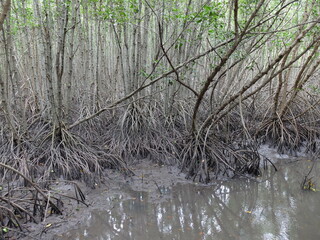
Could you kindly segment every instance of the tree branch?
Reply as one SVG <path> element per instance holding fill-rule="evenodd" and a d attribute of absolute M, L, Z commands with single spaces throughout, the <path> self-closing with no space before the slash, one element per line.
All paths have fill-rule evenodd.
<path fill-rule="evenodd" d="M 3 10 L 0 16 L 0 31 L 4 30 L 3 29 L 3 24 L 6 17 L 10 9 L 11 4 L 11 0 L 7 0 L 4 4 L 3 6 Z"/>

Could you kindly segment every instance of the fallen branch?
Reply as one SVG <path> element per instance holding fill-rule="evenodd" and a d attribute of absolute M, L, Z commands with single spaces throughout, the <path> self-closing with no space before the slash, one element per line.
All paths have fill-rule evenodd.
<path fill-rule="evenodd" d="M 46 201 L 50 203 L 50 206 L 54 208 L 54 209 L 58 214 L 62 214 L 61 210 L 51 201 L 49 199 L 47 195 L 31 180 L 23 174 L 17 170 L 8 165 L 1 163 L 0 162 L 0 167 L 2 167 L 7 169 L 17 174 L 27 181 L 36 191 L 40 193 L 41 197 L 42 195 Z"/>

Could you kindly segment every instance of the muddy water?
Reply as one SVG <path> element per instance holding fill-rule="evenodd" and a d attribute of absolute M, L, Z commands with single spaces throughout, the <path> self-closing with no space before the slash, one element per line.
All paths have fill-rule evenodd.
<path fill-rule="evenodd" d="M 63 240 L 84 240 L 135 239 L 139 240 L 178 239 L 184 240 L 213 239 L 221 240 L 228 239 L 252 239 L 256 240 L 263 239 L 271 240 L 276 239 L 312 239 L 320 239 L 320 192 L 305 191 L 301 190 L 300 184 L 304 176 L 312 166 L 313 162 L 307 159 L 282 159 L 277 162 L 278 172 L 272 170 L 266 171 L 262 177 L 255 180 L 238 179 L 225 182 L 217 182 L 209 186 L 202 186 L 191 184 L 177 185 L 171 189 L 162 189 L 162 195 L 171 197 L 167 200 L 159 203 L 151 202 L 147 192 L 130 192 L 131 200 L 121 200 L 121 196 L 107 200 L 115 203 L 109 211 L 97 210 L 91 212 L 86 221 L 76 229 L 64 234 L 56 239 Z M 313 180 L 319 183 L 320 169 L 317 163 L 312 170 Z"/>

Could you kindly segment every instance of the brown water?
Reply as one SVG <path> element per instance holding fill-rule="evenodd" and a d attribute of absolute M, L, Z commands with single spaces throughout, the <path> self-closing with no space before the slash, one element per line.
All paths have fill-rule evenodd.
<path fill-rule="evenodd" d="M 132 239 L 142 240 L 175 239 L 187 240 L 208 239 L 222 240 L 227 239 L 252 239 L 256 240 L 263 239 L 269 240 L 282 239 L 299 240 L 303 239 L 312 240 L 320 239 L 320 192 L 302 191 L 300 184 L 303 180 L 303 176 L 309 171 L 313 163 L 308 159 L 278 160 L 278 173 L 271 170 L 265 172 L 263 177 L 256 180 L 237 179 L 224 182 L 217 182 L 210 186 L 201 186 L 192 184 L 178 185 L 171 189 L 163 189 L 164 194 L 172 197 L 161 203 L 152 203 L 148 198 L 148 192 L 130 192 L 132 200 L 113 199 L 114 207 L 108 211 L 93 211 L 88 217 L 87 222 L 83 223 L 78 229 L 71 231 L 56 239 L 67 240 L 102 240 L 117 239 L 121 240 Z M 318 180 L 320 168 L 316 164 L 312 172 L 314 182 Z"/>

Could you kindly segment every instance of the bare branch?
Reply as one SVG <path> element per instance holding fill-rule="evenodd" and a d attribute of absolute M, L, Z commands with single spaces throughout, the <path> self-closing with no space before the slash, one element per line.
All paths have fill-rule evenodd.
<path fill-rule="evenodd" d="M 4 3 L 2 13 L 0 15 L 0 31 L 2 31 L 3 27 L 3 25 L 4 21 L 7 16 L 8 13 L 10 9 L 11 4 L 11 0 L 8 0 Z"/>

